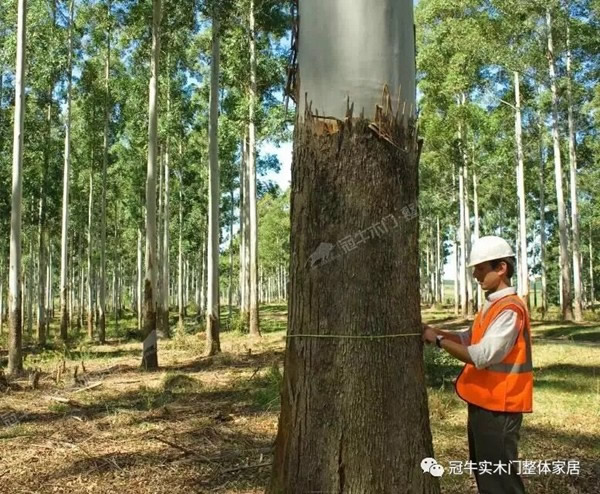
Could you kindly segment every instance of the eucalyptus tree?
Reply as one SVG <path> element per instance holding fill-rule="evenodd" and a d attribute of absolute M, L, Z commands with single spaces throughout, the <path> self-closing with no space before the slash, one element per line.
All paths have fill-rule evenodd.
<path fill-rule="evenodd" d="M 61 252 L 60 275 L 60 303 L 61 317 L 60 332 L 62 341 L 66 341 L 68 336 L 69 312 L 67 304 L 68 276 L 68 255 L 69 247 L 68 243 L 69 207 L 69 198 L 71 167 L 71 111 L 72 89 L 73 45 L 74 0 L 70 0 L 69 6 L 68 23 L 69 26 L 67 72 L 67 90 L 65 124 L 65 148 L 64 157 L 63 180 L 62 218 L 61 229 Z"/>
<path fill-rule="evenodd" d="M 22 190 L 23 172 L 22 168 L 23 154 L 23 137 L 25 86 L 26 21 L 27 7 L 26 0 L 18 0 L 17 33 L 17 46 L 15 70 L 15 103 L 14 116 L 12 186 L 9 281 L 9 347 L 8 374 L 20 374 L 23 370 L 22 347 L 22 328 L 21 305 L 22 296 L 21 287 L 21 256 L 22 240 L 21 236 L 22 222 Z"/>
<path fill-rule="evenodd" d="M 295 94 L 298 104 L 292 169 L 291 220 L 290 312 L 279 423 L 272 477 L 267 493 L 316 491 L 399 492 L 409 487 L 413 492 L 440 492 L 436 478 L 423 475 L 419 465 L 422 458 L 432 454 L 420 334 L 413 331 L 419 327 L 417 188 L 419 147 L 415 127 L 415 48 L 412 1 L 354 2 L 351 10 L 344 1 L 303 0 L 299 5 L 299 47 Z M 403 279 L 391 281 L 390 272 L 403 272 Z M 398 339 L 390 345 L 377 340 Z M 344 32 L 343 44 L 336 34 Z M 339 63 L 352 58 L 353 64 Z"/>
<path fill-rule="evenodd" d="M 149 86 L 148 154 L 146 189 L 146 241 L 144 295 L 144 341 L 142 361 L 142 367 L 149 371 L 158 368 L 158 363 L 156 305 L 156 290 L 157 268 L 156 247 L 157 241 L 156 230 L 156 188 L 158 112 L 158 87 L 160 43 L 161 0 L 153 0 L 151 70 Z"/>

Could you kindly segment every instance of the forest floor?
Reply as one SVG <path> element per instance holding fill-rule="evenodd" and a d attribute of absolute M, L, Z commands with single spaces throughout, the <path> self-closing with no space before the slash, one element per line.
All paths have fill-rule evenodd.
<path fill-rule="evenodd" d="M 202 358 L 203 340 L 191 318 L 185 331 L 159 343 L 159 372 L 140 372 L 140 343 L 135 340 L 135 319 L 122 319 L 118 330 L 109 326 L 107 345 L 96 345 L 82 338 L 68 349 L 57 347 L 40 352 L 30 349 L 25 362 L 27 369 L 39 368 L 42 372 L 38 388 L 32 390 L 27 378 L 11 382 L 11 389 L 0 391 L 0 492 L 8 494 L 77 493 L 262 493 L 269 479 L 272 447 L 277 429 L 281 374 L 287 317 L 285 304 L 261 307 L 262 338 L 256 341 L 236 331 L 222 332 L 222 354 L 212 358 Z M 529 494 L 597 494 L 600 480 L 600 322 L 590 322 L 580 325 L 538 320 L 534 324 L 534 357 L 535 377 L 534 414 L 524 416 L 519 456 L 526 461 L 578 461 L 579 474 L 536 474 L 523 476 Z M 443 493 L 460 494 L 475 492 L 473 480 L 466 474 L 450 473 L 450 461 L 467 462 L 466 407 L 453 391 L 452 380 L 460 369 L 457 361 L 429 347 L 425 351 L 431 423 L 436 460 L 447 469 L 441 480 Z M 468 321 L 454 318 L 449 311 L 423 310 L 423 320 L 456 329 L 467 327 Z M 0 350 L 0 367 L 6 364 L 6 350 Z M 57 373 L 64 363 L 65 371 L 57 382 Z M 6 348 L 5 336 L 0 337 L 0 349 Z"/>

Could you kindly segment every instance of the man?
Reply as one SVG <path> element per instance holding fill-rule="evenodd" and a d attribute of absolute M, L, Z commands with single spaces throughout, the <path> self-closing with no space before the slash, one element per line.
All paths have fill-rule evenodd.
<path fill-rule="evenodd" d="M 473 463 L 478 489 L 481 494 L 520 494 L 525 492 L 523 483 L 519 475 L 521 464 L 515 463 L 518 459 L 518 442 L 523 413 L 532 412 L 532 397 L 533 381 L 529 317 L 526 306 L 509 284 L 514 271 L 514 254 L 509 244 L 499 236 L 485 236 L 476 241 L 471 251 L 468 266 L 473 268 L 473 275 L 486 293 L 486 300 L 476 317 L 471 329 L 461 333 L 446 332 L 424 325 L 423 340 L 435 344 L 466 364 L 455 382 L 456 393 L 468 404 L 468 438 L 470 459 Z"/>

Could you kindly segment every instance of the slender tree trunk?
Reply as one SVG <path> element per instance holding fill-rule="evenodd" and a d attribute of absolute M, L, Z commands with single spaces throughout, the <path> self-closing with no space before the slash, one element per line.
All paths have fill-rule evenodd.
<path fill-rule="evenodd" d="M 51 84 L 48 94 L 47 114 L 46 123 L 46 140 L 44 152 L 44 166 L 42 174 L 42 183 L 40 191 L 39 210 L 39 240 L 38 261 L 39 271 L 38 294 L 38 322 L 37 324 L 38 342 L 41 347 L 45 347 L 47 338 L 46 331 L 46 308 L 45 304 L 46 300 L 46 247 L 47 243 L 46 222 L 46 207 L 47 197 L 48 175 L 50 153 L 51 137 L 52 93 L 54 84 Z"/>
<path fill-rule="evenodd" d="M 157 329 L 162 329 L 162 325 L 164 320 L 163 313 L 163 294 L 165 291 L 163 281 L 163 276 L 164 272 L 163 265 L 163 235 L 164 231 L 163 216 L 163 209 L 164 205 L 163 198 L 163 170 L 162 147 L 160 144 L 157 151 L 158 185 L 157 193 L 158 195 L 157 220 L 157 283 L 155 296 L 156 304 Z"/>
<path fill-rule="evenodd" d="M 4 334 L 4 278 L 5 274 L 4 269 L 4 263 L 0 261 L 0 335 Z"/>
<path fill-rule="evenodd" d="M 48 257 L 49 261 L 48 265 L 47 280 L 48 285 L 47 288 L 47 301 L 46 305 L 47 309 L 46 326 L 46 334 L 49 335 L 50 322 L 54 317 L 54 309 L 53 286 L 53 266 L 52 249 L 51 245 L 48 245 Z"/>
<path fill-rule="evenodd" d="M 517 152 L 517 190 L 519 205 L 520 254 L 519 264 L 521 283 L 521 289 L 520 296 L 529 308 L 529 278 L 527 258 L 527 240 L 526 217 L 526 206 L 524 174 L 524 156 L 522 140 L 522 126 L 521 109 L 520 86 L 520 75 L 515 70 L 514 75 L 515 101 L 515 137 Z"/>
<path fill-rule="evenodd" d="M 443 266 L 443 262 L 441 250 L 442 246 L 441 238 L 440 221 L 439 215 L 436 218 L 436 280 L 437 280 L 436 284 L 437 288 L 436 293 L 436 300 L 439 305 L 443 305 L 443 278 L 442 274 Z"/>
<path fill-rule="evenodd" d="M 213 13 L 210 103 L 209 130 L 209 209 L 208 232 L 208 289 L 206 313 L 206 356 L 214 355 L 220 351 L 219 287 L 219 225 L 220 177 L 218 158 L 218 107 L 220 63 L 220 29 L 218 15 L 215 7 Z"/>
<path fill-rule="evenodd" d="M 23 173 L 22 169 L 23 155 L 23 137 L 25 100 L 24 88 L 26 41 L 26 0 L 18 0 L 17 47 L 15 77 L 15 99 L 13 145 L 11 213 L 9 292 L 9 310 L 8 373 L 12 375 L 22 374 L 23 369 L 22 348 L 21 287 L 21 256 L 22 240 L 21 236 L 22 218 L 22 185 Z"/>
<path fill-rule="evenodd" d="M 184 327 L 184 318 L 183 281 L 183 206 L 183 180 L 181 180 L 179 194 L 179 228 L 178 251 L 178 291 L 177 289 L 178 297 L 178 326 L 181 331 Z"/>
<path fill-rule="evenodd" d="M 157 269 L 156 200 L 157 142 L 158 120 L 158 87 L 160 43 L 161 0 L 153 0 L 152 43 L 151 72 L 149 87 L 149 135 L 146 192 L 146 254 L 144 288 L 144 338 L 142 362 L 142 367 L 148 370 L 158 369 L 156 302 Z"/>
<path fill-rule="evenodd" d="M 105 343 L 106 311 L 106 197 L 107 177 L 109 137 L 110 107 L 110 79 L 111 31 L 110 27 L 107 34 L 106 47 L 105 72 L 104 131 L 103 152 L 101 214 L 101 231 L 99 297 L 98 332 L 100 345 Z M 107 0 L 107 10 L 109 18 L 111 11 L 111 0 Z"/>
<path fill-rule="evenodd" d="M 205 228 L 204 235 L 202 257 L 202 273 L 201 296 L 201 311 L 203 314 L 206 312 L 207 304 L 207 285 L 208 263 L 208 233 Z"/>
<path fill-rule="evenodd" d="M 249 129 L 248 164 L 249 184 L 248 195 L 250 215 L 249 219 L 250 223 L 250 309 L 249 331 L 251 336 L 260 336 L 258 296 L 257 278 L 258 262 L 258 236 L 256 174 L 255 152 L 256 148 L 255 137 L 255 107 L 257 103 L 256 62 L 256 39 L 254 9 L 254 0 L 250 0 L 249 26 L 250 40 L 250 87 L 249 110 Z"/>
<path fill-rule="evenodd" d="M 466 314 L 470 315 L 474 315 L 473 300 L 473 283 L 470 269 L 466 268 L 467 261 L 471 248 L 471 229 L 469 199 L 469 177 L 468 173 L 469 163 L 467 142 L 468 138 L 466 124 L 461 121 L 459 128 L 459 133 L 461 144 L 461 150 L 463 166 L 462 167 L 462 179 L 464 196 L 463 203 L 463 211 L 464 215 L 463 226 L 465 243 L 463 244 L 464 258 L 464 282 L 466 286 Z M 462 93 L 459 99 L 461 107 L 466 105 L 466 94 Z"/>
<path fill-rule="evenodd" d="M 32 334 L 33 326 L 33 278 L 34 274 L 33 267 L 33 237 L 30 240 L 30 252 L 28 262 L 27 287 L 27 305 L 26 303 L 27 311 L 27 332 L 30 336 Z"/>
<path fill-rule="evenodd" d="M 4 267 L 4 263 L 0 263 L 0 335 L 4 334 L 4 308 L 5 310 L 4 301 L 4 280 L 5 274 Z"/>
<path fill-rule="evenodd" d="M 547 299 L 546 255 L 545 257 L 546 240 L 545 205 L 545 164 L 544 141 L 544 127 L 540 116 L 538 120 L 539 134 L 540 132 L 539 143 L 540 160 L 539 183 L 540 191 L 539 196 L 540 234 L 540 256 L 541 278 L 541 291 L 540 295 L 541 301 L 542 320 L 545 316 L 548 308 Z"/>
<path fill-rule="evenodd" d="M 169 298 L 170 276 L 170 257 L 169 253 L 170 235 L 169 227 L 170 225 L 170 157 L 169 138 L 167 133 L 165 146 L 164 167 L 164 200 L 163 223 L 163 246 L 162 250 L 163 260 L 162 266 L 163 278 L 163 290 L 161 303 L 162 307 L 162 320 L 161 327 L 165 335 L 170 336 L 169 317 Z M 170 113 L 171 98 L 170 93 L 170 74 L 168 78 L 167 97 L 167 120 Z M 167 67 L 170 68 L 170 58 L 168 58 Z"/>
<path fill-rule="evenodd" d="M 119 240 L 118 228 L 119 222 L 119 217 L 118 202 L 115 205 L 115 227 L 114 238 L 113 261 L 113 309 L 116 331 L 119 327 L 119 308 L 120 272 L 119 254 L 118 250 Z"/>
<path fill-rule="evenodd" d="M 560 259 L 562 304 L 561 302 L 562 320 L 574 320 L 572 306 L 570 266 L 568 258 L 568 245 L 566 215 L 563 192 L 562 171 L 560 148 L 559 126 L 558 115 L 558 93 L 554 61 L 554 52 L 552 30 L 552 17 L 549 6 L 547 8 L 546 15 L 546 19 L 548 34 L 548 58 L 550 82 L 552 97 L 552 132 L 554 155 L 555 175 L 560 242 Z"/>
<path fill-rule="evenodd" d="M 79 269 L 79 285 L 78 318 L 77 327 L 81 329 L 84 325 L 85 291 L 85 272 L 83 258 L 83 244 L 80 244 Z"/>
<path fill-rule="evenodd" d="M 477 175 L 474 171 L 472 175 L 473 183 L 473 189 L 474 211 L 474 236 L 475 240 L 480 239 L 480 220 L 479 216 L 478 195 L 478 184 Z M 482 306 L 483 302 L 483 292 L 481 286 L 477 283 L 477 307 L 478 311 Z"/>
<path fill-rule="evenodd" d="M 137 267 L 137 309 L 138 325 L 138 329 L 142 334 L 143 326 L 143 262 L 142 239 L 142 229 L 138 227 Z"/>
<path fill-rule="evenodd" d="M 594 280 L 593 243 L 593 234 L 592 225 L 590 221 L 589 242 L 589 261 L 590 283 L 590 296 L 591 306 L 592 310 L 595 310 L 595 289 Z"/>
<path fill-rule="evenodd" d="M 231 328 L 232 314 L 232 304 L 233 282 L 233 236 L 234 214 L 234 195 L 233 186 L 232 184 L 230 191 L 231 208 L 230 215 L 231 213 L 230 224 L 230 249 L 229 247 L 230 255 L 229 283 L 228 292 L 228 327 Z"/>
<path fill-rule="evenodd" d="M 202 258 L 203 258 L 204 241 L 201 241 L 200 251 L 196 261 L 197 263 L 197 272 L 195 290 L 196 315 L 196 319 L 201 321 L 202 315 L 203 313 L 201 307 L 201 281 L 203 262 Z"/>
<path fill-rule="evenodd" d="M 580 261 L 581 257 L 579 223 L 577 189 L 577 165 L 576 142 L 576 132 L 573 111 L 572 78 L 572 56 L 570 44 L 570 32 L 569 19 L 567 19 L 567 61 L 566 65 L 567 73 L 568 120 L 569 142 L 570 182 L 571 216 L 572 238 L 573 274 L 574 290 L 574 315 L 575 321 L 579 322 L 583 321 L 582 292 L 581 269 Z"/>
<path fill-rule="evenodd" d="M 240 245 L 239 256 L 240 310 L 240 320 L 245 321 L 244 315 L 246 311 L 245 296 L 245 245 L 246 241 L 245 228 L 245 223 L 246 209 L 245 205 L 247 193 L 245 189 L 246 179 L 246 135 L 244 135 L 241 144 L 240 180 L 240 202 L 239 211 L 240 209 L 239 219 Z"/>
<path fill-rule="evenodd" d="M 87 255 L 87 293 L 88 297 L 87 320 L 87 330 L 89 340 L 93 339 L 94 333 L 93 295 L 92 280 L 92 255 L 93 251 L 92 236 L 93 201 L 93 179 L 94 157 L 94 152 L 92 147 L 89 181 L 88 221 L 88 231 L 87 240 L 88 244 Z"/>
<path fill-rule="evenodd" d="M 464 198 L 465 198 L 464 189 L 464 175 L 461 170 L 458 175 L 459 181 L 459 210 L 460 248 L 460 267 L 458 275 L 459 277 L 461 315 L 465 316 L 468 314 L 467 281 L 466 264 L 467 260 L 466 243 L 465 209 Z"/>
<path fill-rule="evenodd" d="M 62 222 L 61 251 L 60 299 L 61 311 L 61 339 L 66 342 L 68 335 L 69 316 L 68 305 L 68 247 L 69 192 L 70 184 L 71 150 L 71 100 L 72 78 L 73 36 L 73 16 L 74 0 L 70 0 L 69 13 L 69 39 L 67 87 L 66 124 L 63 187 Z"/>

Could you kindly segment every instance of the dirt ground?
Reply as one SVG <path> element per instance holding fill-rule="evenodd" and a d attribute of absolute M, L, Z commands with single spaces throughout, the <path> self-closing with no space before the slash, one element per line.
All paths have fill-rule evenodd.
<path fill-rule="evenodd" d="M 56 350 L 27 356 L 27 367 L 41 369 L 38 388 L 34 390 L 26 378 L 11 383 L 11 388 L 0 393 L 0 494 L 69 493 L 171 493 L 262 493 L 269 480 L 279 409 L 279 393 L 284 347 L 285 307 L 273 307 L 265 316 L 263 339 L 251 341 L 247 335 L 229 331 L 222 334 L 223 355 L 202 359 L 203 340 L 200 335 L 186 334 L 159 342 L 160 372 L 150 373 L 140 371 L 140 343 L 115 340 L 106 345 L 81 344 L 67 353 Z M 525 418 L 521 451 L 524 458 L 539 459 L 579 458 L 582 470 L 578 476 L 538 475 L 526 479 L 529 493 L 596 493 L 600 491 L 600 347 L 574 346 L 568 341 L 551 344 L 535 345 L 537 413 Z M 438 353 L 427 353 L 430 406 L 436 458 L 444 462 L 469 459 L 464 430 L 466 419 L 464 404 L 453 394 L 451 381 L 458 367 L 457 362 L 442 358 Z M 474 492 L 474 484 L 467 474 L 442 478 L 443 493 Z M 545 331 L 556 337 L 555 325 L 536 328 L 543 343 Z M 441 319 L 443 314 L 424 314 L 431 319 Z M 458 327 L 465 322 L 445 320 Z"/>

